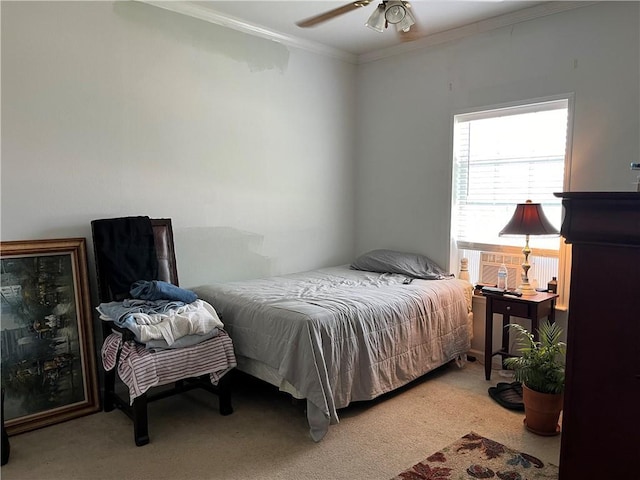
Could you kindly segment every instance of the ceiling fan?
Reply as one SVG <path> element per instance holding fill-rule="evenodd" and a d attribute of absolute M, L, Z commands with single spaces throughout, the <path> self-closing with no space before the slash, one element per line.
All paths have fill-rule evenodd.
<path fill-rule="evenodd" d="M 416 25 L 416 19 L 411 11 L 411 6 L 410 2 L 401 0 L 385 0 L 377 5 L 376 9 L 371 15 L 365 24 L 368 27 L 382 33 L 390 25 L 395 25 L 398 33 L 405 33 L 409 32 L 412 26 Z M 312 27 L 341 15 L 366 6 L 374 2 L 372 0 L 358 0 L 307 19 L 295 23 L 302 28 Z"/>

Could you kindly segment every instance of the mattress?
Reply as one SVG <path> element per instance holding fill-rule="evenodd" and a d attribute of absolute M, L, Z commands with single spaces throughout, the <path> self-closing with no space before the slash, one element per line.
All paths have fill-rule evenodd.
<path fill-rule="evenodd" d="M 306 398 L 311 438 L 321 440 L 331 425 L 339 422 L 337 411 L 354 401 L 369 400 L 402 386 L 430 371 L 465 354 L 469 349 L 472 335 L 471 312 L 472 287 L 468 282 L 452 278 L 440 280 L 418 280 L 400 274 L 378 273 L 354 270 L 346 265 L 287 275 L 238 282 L 218 283 L 193 288 L 199 297 L 214 306 L 233 342 L 239 369 L 264 379 L 299 398 Z"/>

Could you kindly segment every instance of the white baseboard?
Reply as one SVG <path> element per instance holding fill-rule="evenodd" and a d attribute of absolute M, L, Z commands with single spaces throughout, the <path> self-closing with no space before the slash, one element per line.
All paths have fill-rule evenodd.
<path fill-rule="evenodd" d="M 470 349 L 467 353 L 467 354 L 475 357 L 477 361 L 483 364 L 484 364 L 484 351 L 480 351 L 475 349 Z"/>
<path fill-rule="evenodd" d="M 476 349 L 470 349 L 467 354 L 476 358 L 476 360 L 480 365 L 484 365 L 484 352 Z M 495 374 L 497 370 L 498 371 L 502 371 L 501 357 L 497 355 L 492 358 L 492 369 Z M 501 375 L 509 377 L 513 375 L 510 372 L 509 374 Z"/>

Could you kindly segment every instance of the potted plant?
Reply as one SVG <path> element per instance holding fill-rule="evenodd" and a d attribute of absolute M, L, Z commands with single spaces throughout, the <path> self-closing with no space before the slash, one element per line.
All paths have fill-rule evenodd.
<path fill-rule="evenodd" d="M 559 341 L 563 330 L 556 324 L 545 320 L 538 329 L 540 341 L 535 341 L 533 335 L 517 323 L 507 325 L 518 333 L 521 356 L 505 359 L 505 366 L 514 370 L 516 380 L 523 384 L 523 401 L 525 409 L 525 425 L 528 430 L 539 435 L 555 435 L 561 431 L 558 422 L 562 408 L 565 374 L 565 359 L 566 343 Z"/>

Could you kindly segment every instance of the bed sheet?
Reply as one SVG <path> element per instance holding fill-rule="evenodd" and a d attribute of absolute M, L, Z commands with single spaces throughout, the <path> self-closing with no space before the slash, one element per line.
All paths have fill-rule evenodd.
<path fill-rule="evenodd" d="M 344 265 L 288 275 L 246 281 L 210 284 L 192 288 L 199 297 L 213 305 L 220 315 L 233 342 L 236 355 L 264 363 L 307 399 L 307 414 L 312 438 L 318 442 L 326 433 L 329 425 L 339 422 L 337 411 L 354 401 L 369 400 L 402 386 L 424 374 L 466 353 L 470 347 L 472 328 L 470 319 L 472 288 L 468 282 L 452 278 L 443 280 L 419 280 L 396 274 L 383 274 L 353 270 Z"/>

